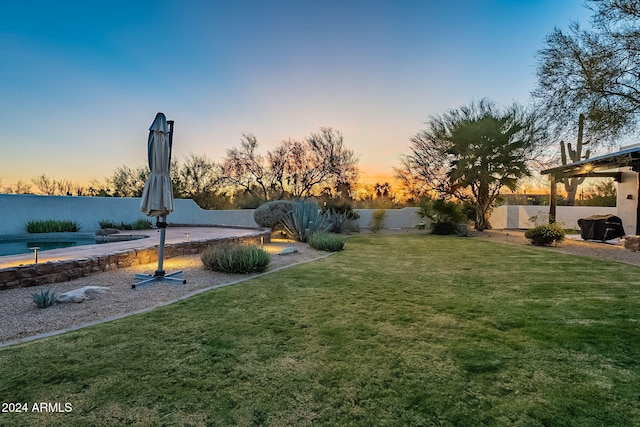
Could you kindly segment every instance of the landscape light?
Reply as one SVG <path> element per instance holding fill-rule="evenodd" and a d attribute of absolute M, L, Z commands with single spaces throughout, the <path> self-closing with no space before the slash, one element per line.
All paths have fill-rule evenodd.
<path fill-rule="evenodd" d="M 34 251 L 35 260 L 35 264 L 39 263 L 38 262 L 38 251 L 40 248 L 39 246 L 36 246 L 29 248 Z"/>

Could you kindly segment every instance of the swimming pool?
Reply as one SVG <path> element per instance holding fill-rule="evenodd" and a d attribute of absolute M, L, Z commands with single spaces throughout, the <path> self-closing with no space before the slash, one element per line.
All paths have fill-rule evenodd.
<path fill-rule="evenodd" d="M 39 251 L 45 251 L 55 249 L 66 248 L 76 246 L 102 244 L 107 244 L 107 242 L 97 242 L 93 233 L 77 233 L 66 232 L 62 233 L 41 233 L 25 235 L 4 236 L 0 236 L 0 256 L 13 255 L 28 253 L 32 253 L 37 246 Z M 147 236 L 131 236 L 136 239 L 145 237 Z"/>

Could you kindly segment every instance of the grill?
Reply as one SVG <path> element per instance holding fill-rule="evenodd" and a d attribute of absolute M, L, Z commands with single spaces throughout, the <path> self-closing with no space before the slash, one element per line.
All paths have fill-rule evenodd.
<path fill-rule="evenodd" d="M 596 215 L 577 220 L 581 230 L 581 236 L 583 240 L 595 240 L 603 242 L 605 241 L 624 236 L 625 232 L 620 218 L 614 215 Z"/>

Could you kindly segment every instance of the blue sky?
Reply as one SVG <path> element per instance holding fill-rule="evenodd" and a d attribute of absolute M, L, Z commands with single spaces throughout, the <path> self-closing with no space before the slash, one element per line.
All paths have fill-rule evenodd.
<path fill-rule="evenodd" d="M 566 28 L 573 19 L 587 25 L 590 14 L 582 0 L 471 0 L 443 1 L 430 0 L 226 1 L 35 1 L 5 3 L 0 17 L 0 177 L 5 185 L 44 174 L 52 178 L 84 182 L 109 176 L 116 167 L 144 165 L 148 127 L 159 110 L 175 121 L 174 155 L 203 154 L 216 161 L 224 157 L 225 150 L 238 144 L 243 133 L 255 134 L 264 152 L 285 139 L 302 139 L 326 125 L 343 133 L 346 145 L 358 153 L 365 178 L 392 174 L 402 154 L 408 153 L 409 139 L 431 116 L 487 96 L 500 104 L 527 103 L 536 83 L 536 53 L 554 27 Z"/>

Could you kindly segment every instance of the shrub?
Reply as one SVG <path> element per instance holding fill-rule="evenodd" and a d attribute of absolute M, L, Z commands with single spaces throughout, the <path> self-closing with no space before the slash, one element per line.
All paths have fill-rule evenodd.
<path fill-rule="evenodd" d="M 270 262 L 270 255 L 264 250 L 252 245 L 246 246 L 234 244 L 228 244 L 224 245 L 211 245 L 201 254 L 201 259 L 206 269 L 222 272 L 239 274 L 256 273 L 262 272 L 266 270 Z"/>
<path fill-rule="evenodd" d="M 120 227 L 119 226 L 116 222 L 109 220 L 100 220 L 99 222 L 98 220 L 99 227 L 102 229 L 117 229 Z"/>
<path fill-rule="evenodd" d="M 558 224 L 549 224 L 547 225 L 540 225 L 526 231 L 525 236 L 526 238 L 531 240 L 531 245 L 542 246 L 548 246 L 554 243 L 562 241 L 564 238 L 565 232 Z"/>
<path fill-rule="evenodd" d="M 342 233 L 346 226 L 348 222 L 346 214 L 341 212 L 338 212 L 331 210 L 325 212 L 329 226 L 328 231 L 332 233 Z"/>
<path fill-rule="evenodd" d="M 152 221 L 146 218 L 140 218 L 132 223 L 131 225 L 133 230 L 144 230 L 151 229 L 153 225 Z"/>
<path fill-rule="evenodd" d="M 39 293 L 35 292 L 31 293 L 32 298 L 38 308 L 45 308 L 49 307 L 53 305 L 56 299 L 55 292 L 51 292 L 49 288 L 45 290 L 41 290 Z"/>
<path fill-rule="evenodd" d="M 25 230 L 29 233 L 39 233 L 62 232 L 76 232 L 80 230 L 80 226 L 74 221 L 68 220 L 30 220 L 25 225 Z"/>
<path fill-rule="evenodd" d="M 120 230 L 124 230 L 128 231 L 133 229 L 133 225 L 128 223 L 121 222 L 119 226 L 117 228 Z"/>
<path fill-rule="evenodd" d="M 318 231 L 327 231 L 330 225 L 326 216 L 321 212 L 316 203 L 306 201 L 296 201 L 292 203 L 292 210 L 285 217 L 282 222 L 283 229 L 289 238 L 303 242 L 306 242 L 310 235 Z"/>
<path fill-rule="evenodd" d="M 254 220 L 259 226 L 269 228 L 273 231 L 281 228 L 283 219 L 292 211 L 292 202 L 284 200 L 277 200 L 262 204 L 254 211 Z"/>
<path fill-rule="evenodd" d="M 126 223 L 122 222 L 118 224 L 114 221 L 110 220 L 103 220 L 97 221 L 101 229 L 107 229 L 130 230 L 142 230 L 151 229 L 153 225 L 152 221 L 146 218 L 141 218 L 131 223 Z"/>
<path fill-rule="evenodd" d="M 343 250 L 345 244 L 343 238 L 337 235 L 332 233 L 320 232 L 316 232 L 311 235 L 309 239 L 309 245 L 317 250 L 321 250 L 331 252 L 335 252 Z"/>
<path fill-rule="evenodd" d="M 467 235 L 466 227 L 467 217 L 461 205 L 459 204 L 442 200 L 432 200 L 428 199 L 421 201 L 418 213 L 422 218 L 427 217 L 431 220 L 431 234 L 446 235 L 454 234 Z"/>
<path fill-rule="evenodd" d="M 321 209 L 326 216 L 330 225 L 328 231 L 334 233 L 341 233 L 347 231 L 357 230 L 357 226 L 353 222 L 360 218 L 360 215 L 354 211 L 349 203 L 338 203 L 334 204 L 327 204 Z"/>
<path fill-rule="evenodd" d="M 384 222 L 386 215 L 386 210 L 384 209 L 377 209 L 373 212 L 372 217 L 372 219 L 370 225 L 370 230 L 374 233 L 376 233 L 381 230 L 384 226 Z"/>

